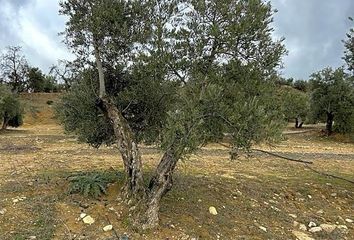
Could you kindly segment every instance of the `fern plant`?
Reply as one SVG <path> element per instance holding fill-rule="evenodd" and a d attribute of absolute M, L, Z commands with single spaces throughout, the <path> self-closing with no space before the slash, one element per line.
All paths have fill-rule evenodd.
<path fill-rule="evenodd" d="M 76 193 L 84 195 L 86 197 L 92 197 L 96 199 L 100 197 L 104 194 L 107 194 L 107 184 L 117 181 L 117 175 L 112 172 L 92 172 L 90 173 L 83 173 L 73 176 L 69 178 L 70 183 L 69 188 L 69 194 L 74 194 Z"/>

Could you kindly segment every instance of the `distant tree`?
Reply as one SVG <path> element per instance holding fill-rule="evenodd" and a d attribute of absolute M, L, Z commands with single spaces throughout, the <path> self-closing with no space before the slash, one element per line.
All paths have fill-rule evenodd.
<path fill-rule="evenodd" d="M 302 80 L 297 80 L 295 81 L 294 81 L 292 85 L 293 85 L 294 88 L 303 92 L 307 92 L 309 89 L 309 85 L 308 81 Z"/>
<path fill-rule="evenodd" d="M 5 83 L 12 87 L 12 91 L 19 92 L 23 92 L 26 88 L 26 78 L 28 70 L 28 66 L 27 61 L 24 55 L 22 56 L 21 47 L 15 46 L 10 46 L 6 48 L 6 52 L 0 57 L 0 80 Z"/>
<path fill-rule="evenodd" d="M 316 73 L 312 74 L 310 81 L 311 87 L 311 113 L 314 120 L 326 120 L 326 130 L 328 134 L 331 134 L 334 130 L 341 133 L 353 132 L 354 128 L 354 85 L 353 78 L 351 78 L 345 73 L 343 68 L 339 68 L 335 70 L 330 68 L 326 68 Z"/>
<path fill-rule="evenodd" d="M 27 75 L 27 89 L 32 92 L 42 92 L 44 91 L 45 83 L 45 76 L 39 68 L 31 67 L 28 72 Z"/>
<path fill-rule="evenodd" d="M 7 86 L 0 84 L 0 120 L 1 118 L 2 125 L 1 129 L 5 129 L 9 126 L 14 127 L 19 127 L 23 123 L 22 119 L 23 115 L 23 108 L 16 94 L 12 93 L 10 89 Z"/>
<path fill-rule="evenodd" d="M 283 87 L 279 89 L 280 101 L 282 107 L 282 111 L 287 121 L 294 120 L 295 120 L 295 128 L 301 128 L 303 125 L 305 119 L 308 114 L 309 110 L 309 95 L 297 89 L 291 87 L 285 86 L 283 86 Z"/>
<path fill-rule="evenodd" d="M 279 86 L 283 86 L 285 85 L 289 86 L 293 86 L 294 80 L 293 78 L 286 78 L 279 76 L 278 76 L 275 81 Z"/>
<path fill-rule="evenodd" d="M 347 34 L 347 39 L 342 42 L 344 42 L 345 50 L 345 54 L 343 58 L 345 60 L 349 71 L 351 71 L 354 77 L 354 28 L 351 28 Z M 353 18 L 350 17 L 349 19 L 352 23 L 353 22 Z"/>
<path fill-rule="evenodd" d="M 50 70 L 49 75 L 52 76 L 57 84 L 63 85 L 63 88 L 67 90 L 70 89 L 70 88 L 74 81 L 78 73 L 78 68 L 77 64 L 74 63 L 76 62 L 72 62 L 65 60 L 59 60 L 57 65 L 53 65 Z"/>
<path fill-rule="evenodd" d="M 126 179 L 123 189 L 123 198 L 129 203 L 135 205 L 134 222 L 145 228 L 157 226 L 161 199 L 173 187 L 173 177 L 178 161 L 186 157 L 208 142 L 220 141 L 228 132 L 232 150 L 249 149 L 254 143 L 266 140 L 271 141 L 281 133 L 282 118 L 273 103 L 274 87 L 273 81 L 285 50 L 281 40 L 275 41 L 271 34 L 272 30 L 271 24 L 273 11 L 270 4 L 260 0 L 244 1 L 233 0 L 223 1 L 210 1 L 148 0 L 136 1 L 104 0 L 67 0 L 61 2 L 61 13 L 68 17 L 65 34 L 67 43 L 86 68 L 79 73 L 78 79 L 58 106 L 58 114 L 66 129 L 79 135 L 80 139 L 97 147 L 103 144 L 111 144 L 116 143 L 121 154 L 126 175 Z M 163 155 L 147 186 L 144 184 L 142 162 L 138 144 L 142 142 L 158 144 L 161 148 Z"/>
<path fill-rule="evenodd" d="M 51 92 L 58 92 L 59 90 L 59 86 L 56 80 L 53 76 L 47 75 L 46 75 L 44 79 L 44 87 L 43 91 L 48 93 Z"/>

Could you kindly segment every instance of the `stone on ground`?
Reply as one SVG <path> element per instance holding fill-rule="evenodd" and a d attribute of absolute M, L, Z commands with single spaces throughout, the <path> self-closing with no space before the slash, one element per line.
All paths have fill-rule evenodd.
<path fill-rule="evenodd" d="M 95 221 L 91 216 L 87 215 L 87 216 L 83 218 L 83 222 L 86 224 L 89 224 L 90 225 L 94 223 Z"/>
<path fill-rule="evenodd" d="M 329 233 L 333 232 L 336 228 L 336 225 L 328 224 L 320 224 L 320 226 L 325 232 Z"/>
<path fill-rule="evenodd" d="M 315 240 L 315 239 L 310 237 L 310 236 L 305 233 L 298 231 L 292 231 L 293 235 L 299 240 Z"/>
<path fill-rule="evenodd" d="M 105 232 L 111 231 L 113 228 L 113 226 L 112 225 L 108 225 L 104 227 L 103 230 Z"/>
<path fill-rule="evenodd" d="M 213 215 L 217 215 L 218 214 L 216 208 L 212 206 L 210 207 L 209 208 L 209 213 Z"/>

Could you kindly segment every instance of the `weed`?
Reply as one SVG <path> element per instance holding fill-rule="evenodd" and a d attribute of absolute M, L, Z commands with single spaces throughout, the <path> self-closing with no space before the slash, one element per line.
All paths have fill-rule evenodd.
<path fill-rule="evenodd" d="M 103 195 L 107 193 L 107 184 L 117 181 L 117 174 L 112 172 L 92 172 L 90 173 L 82 173 L 75 176 L 69 177 L 70 183 L 69 190 L 69 194 L 73 194 L 78 193 L 83 195 L 86 197 L 92 197 L 96 199 Z"/>

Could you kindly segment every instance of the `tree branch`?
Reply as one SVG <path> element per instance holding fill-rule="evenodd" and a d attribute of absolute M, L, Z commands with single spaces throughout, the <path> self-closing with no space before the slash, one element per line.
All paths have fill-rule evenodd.
<path fill-rule="evenodd" d="M 264 153 L 280 158 L 290 161 L 302 163 L 307 164 L 313 164 L 313 162 L 301 160 L 299 159 L 295 159 L 279 155 L 275 153 L 269 152 L 264 150 L 258 149 L 251 149 L 252 151 L 256 151 Z"/>

